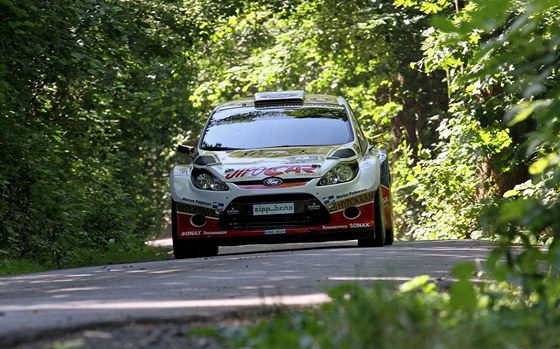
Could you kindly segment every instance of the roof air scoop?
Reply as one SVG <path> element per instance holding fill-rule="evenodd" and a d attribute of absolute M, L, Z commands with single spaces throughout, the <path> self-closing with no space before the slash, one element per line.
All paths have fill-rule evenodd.
<path fill-rule="evenodd" d="M 345 148 L 343 149 L 339 149 L 333 154 L 328 157 L 330 158 L 350 158 L 356 156 L 356 155 L 355 151 L 349 148 Z"/>
<path fill-rule="evenodd" d="M 304 90 L 295 90 L 293 91 L 271 92 L 263 92 L 255 93 L 254 98 L 254 103 L 256 108 L 272 107 L 276 106 L 295 105 L 302 105 L 304 100 Z"/>

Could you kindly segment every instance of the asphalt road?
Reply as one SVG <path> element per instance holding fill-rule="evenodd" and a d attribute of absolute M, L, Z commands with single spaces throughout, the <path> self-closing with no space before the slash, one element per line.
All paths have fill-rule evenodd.
<path fill-rule="evenodd" d="M 395 242 L 393 246 L 378 248 L 358 248 L 355 241 L 344 242 L 289 245 L 262 245 L 221 248 L 218 257 L 91 267 L 0 278 L 0 341 L 32 333 L 72 328 L 106 322 L 120 322 L 149 319 L 165 320 L 197 316 L 217 316 L 225 311 L 249 307 L 263 307 L 280 304 L 293 305 L 313 304 L 327 301 L 326 289 L 341 283 L 350 282 L 369 283 L 384 280 L 402 282 L 426 273 L 438 281 L 451 279 L 450 269 L 456 264 L 465 261 L 482 261 L 491 249 L 491 243 L 478 241 Z"/>

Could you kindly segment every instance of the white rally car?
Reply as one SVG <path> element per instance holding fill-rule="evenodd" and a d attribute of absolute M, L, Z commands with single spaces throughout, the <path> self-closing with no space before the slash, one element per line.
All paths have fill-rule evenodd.
<path fill-rule="evenodd" d="M 209 117 L 196 148 L 179 145 L 178 150 L 190 156 L 193 160 L 190 164 L 178 165 L 171 171 L 170 182 L 172 197 L 172 234 L 175 258 L 216 255 L 218 246 L 261 243 L 342 240 L 357 239 L 359 246 L 380 246 L 393 244 L 393 226 L 389 168 L 386 154 L 370 143 L 361 130 L 353 113 L 344 98 L 335 96 L 307 94 L 301 91 L 255 93 L 254 98 L 231 101 L 218 105 Z"/>

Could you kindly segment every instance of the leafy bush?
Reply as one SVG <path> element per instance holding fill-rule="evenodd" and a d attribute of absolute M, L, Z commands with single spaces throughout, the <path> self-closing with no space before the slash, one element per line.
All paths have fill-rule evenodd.
<path fill-rule="evenodd" d="M 516 291 L 492 284 L 474 287 L 464 278 L 467 287 L 457 287 L 458 283 L 447 293 L 438 292 L 435 284 L 429 281 L 429 277 L 421 276 L 398 287 L 388 285 L 367 287 L 354 285 L 340 286 L 330 291 L 332 301 L 317 308 L 298 311 L 286 311 L 269 319 L 261 320 L 256 326 L 191 331 L 188 336 L 212 336 L 220 339 L 224 345 L 239 348 L 442 348 L 553 348 L 560 345 L 560 340 L 556 334 L 560 327 L 560 314 L 557 308 L 546 318 L 536 309 L 519 302 Z"/>
<path fill-rule="evenodd" d="M 500 102 L 492 101 L 503 113 L 503 119 L 513 133 L 521 131 L 524 141 L 514 140 L 514 144 L 524 157 L 531 178 L 507 189 L 503 198 L 490 199 L 483 216 L 484 228 L 500 237 L 502 244 L 489 261 L 498 279 L 518 283 L 523 286 L 524 297 L 536 297 L 545 317 L 560 304 L 560 262 L 558 244 L 560 233 L 560 223 L 557 218 L 560 213 L 560 122 L 558 115 L 560 104 L 560 82 L 558 75 L 560 28 L 556 19 L 560 16 L 560 5 L 546 0 L 535 0 L 530 2 L 500 0 L 491 2 L 473 1 L 466 13 L 468 20 L 451 22 L 440 20 L 440 25 L 447 33 L 447 42 L 468 42 L 474 34 L 484 39 L 484 44 L 477 47 L 465 67 L 465 75 L 458 77 L 458 83 L 468 87 L 478 86 L 484 89 L 495 88 L 497 83 L 502 83 L 500 87 L 505 98 Z M 511 244 L 516 242 L 522 243 L 522 253 L 516 253 Z M 549 245 L 543 248 L 537 244 L 544 242 Z M 502 257 L 506 259 L 506 264 L 499 263 Z"/>
<path fill-rule="evenodd" d="M 186 97 L 192 72 L 181 58 L 181 45 L 192 28 L 183 26 L 184 10 L 163 1 L 144 3 L 124 3 L 112 0 L 75 2 L 64 0 L 30 2 L 6 0 L 0 3 L 2 16 L 0 58 L 0 164 L 0 254 L 9 259 L 26 258 L 54 266 L 63 266 L 82 249 L 104 249 L 111 239 L 124 246 L 128 243 L 143 243 L 147 237 L 161 231 L 168 204 L 165 199 L 168 191 L 166 175 L 171 165 L 175 136 L 192 125 L 191 107 Z"/>

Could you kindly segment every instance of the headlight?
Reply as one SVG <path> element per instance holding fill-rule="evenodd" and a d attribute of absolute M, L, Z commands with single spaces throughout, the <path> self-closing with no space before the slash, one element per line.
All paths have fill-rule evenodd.
<path fill-rule="evenodd" d="M 358 166 L 356 162 L 348 162 L 346 163 L 341 163 L 332 168 L 328 173 L 323 176 L 319 182 L 320 186 L 330 185 L 348 182 L 355 178 L 358 171 Z"/>
<path fill-rule="evenodd" d="M 197 188 L 204 190 L 221 191 L 225 191 L 229 190 L 228 186 L 222 181 L 213 175 L 206 171 L 193 174 L 194 184 Z"/>

